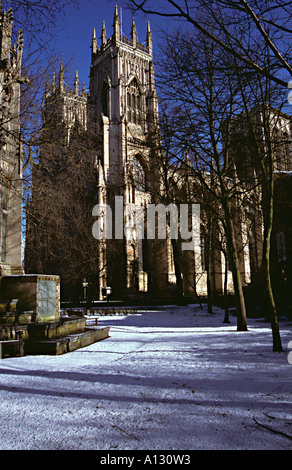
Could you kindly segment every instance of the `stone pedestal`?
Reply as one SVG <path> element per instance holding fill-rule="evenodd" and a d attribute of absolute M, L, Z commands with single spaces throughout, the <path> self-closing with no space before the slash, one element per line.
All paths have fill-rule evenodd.
<path fill-rule="evenodd" d="M 31 275 L 16 275 L 0 277 L 0 299 L 5 299 L 0 301 L 0 344 L 7 348 L 12 342 L 12 336 L 20 332 L 22 340 L 20 347 L 24 346 L 24 354 L 43 354 L 58 355 L 73 351 L 109 337 L 109 327 L 86 327 L 86 317 L 81 317 L 60 318 L 60 283 L 59 276 L 47 275 Z M 13 341 L 17 347 L 17 341 Z"/>
<path fill-rule="evenodd" d="M 9 300 L 12 299 L 18 299 L 17 310 L 23 312 L 29 312 L 33 317 L 34 321 L 38 323 L 52 321 L 58 321 L 60 317 L 60 281 L 59 276 L 49 275 L 32 274 L 30 275 L 19 275 L 5 276 L 0 279 L 0 298 Z"/>

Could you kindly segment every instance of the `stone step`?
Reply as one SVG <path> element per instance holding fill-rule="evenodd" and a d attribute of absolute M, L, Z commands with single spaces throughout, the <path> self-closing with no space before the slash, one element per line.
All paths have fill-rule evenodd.
<path fill-rule="evenodd" d="M 0 341 L 0 359 L 7 357 L 12 357 L 23 356 L 24 354 L 23 345 L 23 341 L 18 339 L 16 340 L 10 340 Z"/>
<path fill-rule="evenodd" d="M 50 338 L 55 338 L 80 333 L 85 330 L 86 324 L 86 318 L 71 318 L 66 319 L 62 319 L 58 322 L 36 323 L 30 323 L 28 327 L 28 332 L 30 340 L 46 340 Z"/>
<path fill-rule="evenodd" d="M 91 328 L 89 327 L 79 333 L 56 338 L 50 338 L 42 340 L 34 340 L 28 339 L 24 345 L 24 351 L 26 355 L 61 355 L 89 345 L 107 338 L 109 337 L 109 327 L 95 327 Z"/>

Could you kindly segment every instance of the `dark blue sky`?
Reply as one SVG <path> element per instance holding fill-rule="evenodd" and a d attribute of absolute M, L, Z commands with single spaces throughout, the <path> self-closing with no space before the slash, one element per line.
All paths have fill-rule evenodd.
<path fill-rule="evenodd" d="M 73 5 L 66 8 L 66 15 L 62 31 L 58 34 L 56 44 L 56 53 L 62 57 L 63 55 L 65 61 L 73 56 L 74 62 L 74 67 L 78 70 L 80 83 L 85 82 L 87 87 L 90 67 L 91 53 L 90 48 L 93 30 L 95 27 L 98 43 L 100 45 L 100 38 L 103 19 L 105 20 L 107 36 L 110 37 L 113 31 L 113 21 L 115 5 L 115 0 L 82 0 L 82 4 L 78 9 Z M 152 35 L 155 42 L 157 26 L 157 18 L 153 17 L 145 18 L 137 14 L 135 20 L 139 40 L 140 44 L 146 40 L 147 22 L 149 19 L 151 25 Z M 122 20 L 122 29 L 124 35 L 129 36 L 130 34 L 132 19 L 132 13 L 121 6 L 121 2 L 117 2 L 119 11 L 120 21 Z M 72 82 L 74 81 L 74 77 L 72 77 Z"/>

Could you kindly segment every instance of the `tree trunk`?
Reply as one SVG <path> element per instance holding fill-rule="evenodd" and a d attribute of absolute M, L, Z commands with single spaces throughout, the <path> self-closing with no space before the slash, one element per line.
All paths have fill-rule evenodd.
<path fill-rule="evenodd" d="M 212 297 L 211 278 L 211 272 L 212 260 L 211 243 L 210 241 L 211 237 L 209 233 L 208 238 L 207 257 L 207 267 L 206 265 L 207 271 L 207 303 L 208 307 L 207 309 L 208 313 L 213 313 L 212 308 Z"/>
<path fill-rule="evenodd" d="M 224 285 L 224 293 L 225 309 L 225 313 L 223 323 L 230 323 L 229 316 L 228 294 L 228 257 L 226 253 L 224 253 L 225 261 L 225 266 Z"/>
<path fill-rule="evenodd" d="M 208 265 L 207 272 L 207 312 L 209 313 L 213 313 L 212 306 L 212 296 L 210 272 L 210 265 Z"/>
<path fill-rule="evenodd" d="M 247 331 L 246 311 L 244 295 L 243 292 L 241 275 L 240 270 L 235 237 L 233 222 L 229 213 L 225 212 L 226 216 L 226 235 L 229 248 L 231 262 L 233 282 L 234 289 L 236 302 L 237 316 L 237 331 Z"/>
<path fill-rule="evenodd" d="M 211 281 L 212 259 L 212 246 L 213 227 L 212 218 L 209 218 L 207 225 L 207 244 L 206 248 L 207 252 L 206 255 L 206 260 L 207 282 L 207 312 L 209 313 L 213 313 L 212 306 L 212 288 Z"/>
<path fill-rule="evenodd" d="M 281 341 L 276 308 L 271 282 L 270 269 L 270 247 L 273 218 L 273 192 L 274 184 L 272 180 L 270 186 L 270 191 L 267 191 L 267 188 L 263 188 L 263 197 L 264 205 L 263 209 L 264 219 L 264 239 L 263 244 L 262 267 L 262 271 L 263 287 L 265 299 L 265 303 L 267 310 L 267 314 L 271 324 L 273 340 L 273 352 L 283 352 Z"/>
<path fill-rule="evenodd" d="M 245 302 L 242 285 L 240 269 L 239 270 L 238 256 L 235 250 L 233 254 L 234 264 L 234 268 L 232 269 L 234 289 L 235 293 L 236 300 L 237 314 L 237 331 L 247 331 L 246 313 Z"/>
<path fill-rule="evenodd" d="M 265 299 L 265 303 L 267 310 L 268 317 L 271 323 L 272 332 L 273 340 L 273 352 L 283 352 L 281 341 L 276 308 L 273 293 L 270 276 L 270 266 L 269 268 L 270 260 L 270 251 L 267 245 L 264 248 L 262 268 L 263 270 L 263 278 Z"/>

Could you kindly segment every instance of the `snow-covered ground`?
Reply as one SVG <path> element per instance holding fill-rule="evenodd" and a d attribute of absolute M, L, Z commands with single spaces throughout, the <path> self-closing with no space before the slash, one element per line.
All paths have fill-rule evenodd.
<path fill-rule="evenodd" d="M 236 317 L 230 316 L 231 324 L 223 324 L 224 312 L 217 308 L 214 314 L 208 314 L 197 305 L 183 307 L 169 306 L 145 311 L 139 310 L 136 315 L 101 316 L 98 323 L 111 326 L 110 338 L 63 356 L 30 356 L 4 359 L 0 363 L 0 448 L 16 450 L 201 450 L 287 450 L 292 448 L 292 366 L 288 360 L 288 344 L 292 339 L 292 321 L 282 320 L 280 324 L 284 353 L 272 353 L 271 326 L 262 320 L 248 319 L 249 332 L 236 332 Z"/>

